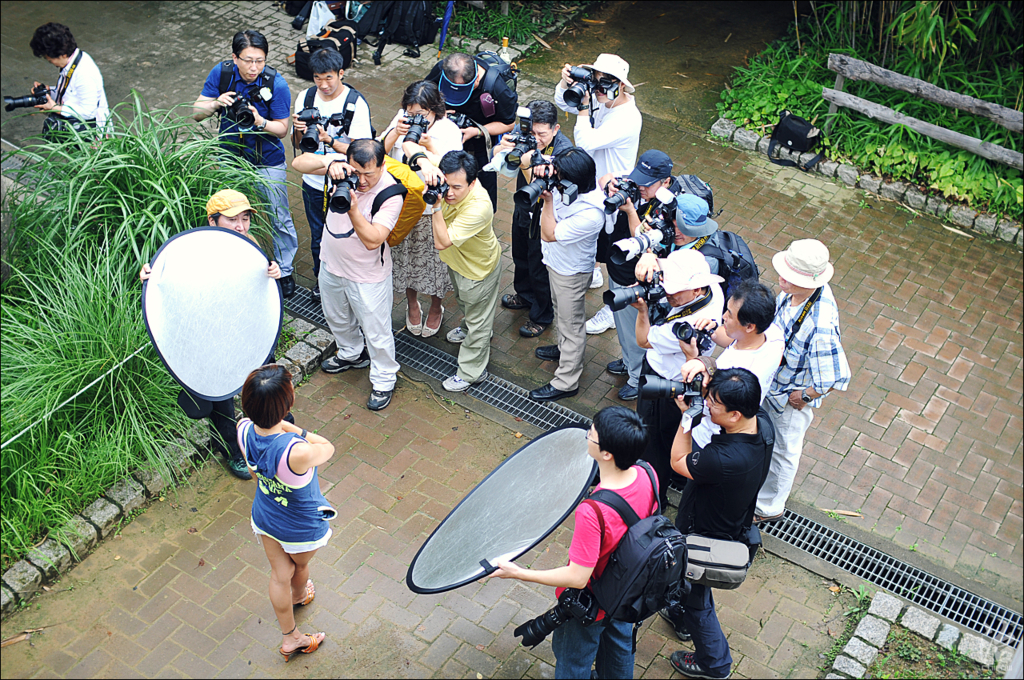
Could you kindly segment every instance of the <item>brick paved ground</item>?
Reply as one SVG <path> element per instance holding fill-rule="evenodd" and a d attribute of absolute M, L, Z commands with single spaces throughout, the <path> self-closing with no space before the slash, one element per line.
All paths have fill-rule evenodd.
<path fill-rule="evenodd" d="M 338 450 L 331 462 L 321 468 L 322 487 L 339 512 L 330 544 L 318 552 L 310 570 L 318 588 L 316 602 L 296 615 L 302 630 L 325 630 L 328 642 L 315 654 L 285 665 L 275 650 L 281 638 L 267 594 L 269 567 L 248 526 L 253 484 L 237 481 L 212 461 L 192 477 L 190 486 L 168 494 L 122 530 L 119 537 L 107 539 L 71 573 L 2 625 L 4 639 L 23 629 L 50 626 L 43 634 L 5 649 L 0 661 L 2 677 L 516 677 L 552 677 L 554 660 L 549 641 L 530 651 L 519 646 L 512 629 L 554 605 L 552 589 L 498 580 L 467 586 L 442 596 L 415 596 L 404 583 L 407 565 L 423 541 L 457 501 L 505 456 L 526 442 L 509 429 L 435 398 L 429 387 L 401 379 L 393 404 L 379 415 L 363 408 L 368 382 L 366 370 L 335 376 L 317 375 L 300 388 L 295 413 L 299 422 L 330 437 Z M 721 619 L 729 634 L 738 677 L 812 677 L 840 628 L 846 604 L 828 590 L 830 582 L 769 554 L 759 559 L 746 583 L 736 591 L 717 593 Z M 638 644 L 635 677 L 669 677 L 671 652 L 684 647 L 656 616 L 645 625 Z M 565 564 L 572 520 L 519 561 L 544 568 Z"/>
<path fill-rule="evenodd" d="M 771 282 L 770 256 L 796 238 L 817 237 L 830 245 L 837 272 L 833 283 L 843 315 L 844 340 L 855 375 L 849 392 L 829 397 L 810 431 L 793 499 L 814 506 L 862 511 L 864 518 L 847 521 L 917 552 L 924 566 L 931 560 L 1019 602 L 1024 598 L 1022 528 L 1022 258 L 1019 246 L 965 237 L 924 216 L 755 157 L 646 117 L 641 147 L 665 149 L 676 161 L 676 172 L 694 172 L 713 184 L 723 226 L 745 236 Z M 298 411 L 325 424 L 351 468 L 332 493 L 351 496 L 352 510 L 324 558 L 338 573 L 328 580 L 330 605 L 310 614 L 315 624 L 362 645 L 337 661 L 336 670 L 372 668 L 373 659 L 357 657 L 364 642 L 386 659 L 405 649 L 421 675 L 444 650 L 441 674 L 455 674 L 479 661 L 525 664 L 529 654 L 513 651 L 506 625 L 488 628 L 481 623 L 506 601 L 536 613 L 548 603 L 521 585 L 497 595 L 494 585 L 465 589 L 443 600 L 452 617 L 432 638 L 415 630 L 446 621 L 398 587 L 398 562 L 407 561 L 419 537 L 489 468 L 482 453 L 454 445 L 454 435 L 435 424 L 449 415 L 419 413 L 404 387 L 384 418 L 400 417 L 388 441 L 361 407 L 366 385 L 348 393 L 345 380 L 312 380 Z M 67 631 L 53 631 L 36 650 L 23 644 L 4 651 L 4 673 L 89 674 L 71 665 L 84 662 L 118 675 L 120 662 L 137 668 L 151 639 L 163 645 L 150 659 L 152 675 L 173 659 L 174 667 L 222 660 L 230 648 L 248 649 L 270 615 L 262 591 L 266 573 L 248 541 L 240 492 L 216 473 L 194 505 L 203 508 L 197 534 L 182 535 L 181 512 L 158 531 L 162 542 L 112 563 L 117 544 L 110 540 L 71 577 L 81 588 L 98 588 L 90 605 L 61 605 L 72 593 L 41 600 L 50 620 L 67 618 Z M 251 24 L 265 30 L 272 43 L 271 63 L 282 69 L 296 92 L 301 86 L 280 59 L 299 35 L 269 3 L 164 3 L 117 6 L 94 24 L 116 31 L 146 21 L 155 38 L 131 52 L 114 40 L 87 45 L 108 75 L 108 95 L 116 102 L 135 84 L 154 107 L 192 100 L 212 61 L 223 56 L 234 27 Z M 535 346 L 554 341 L 550 330 L 538 342 L 517 337 L 523 314 L 499 310 L 492 347 L 492 371 L 529 388 L 547 382 L 554 367 L 532 357 Z M 365 63 L 349 72 L 349 81 L 367 95 L 378 124 L 392 116 L 401 87 L 425 72 L 430 59 L 409 60 L 393 50 L 379 69 Z M 751 639 L 743 663 L 766 662 L 779 673 L 793 667 L 771 663 L 783 650 L 769 638 L 787 625 L 752 630 L 753 612 L 775 598 L 754 580 L 737 593 L 745 602 L 724 602 L 739 615 L 730 625 L 735 640 Z M 589 339 L 580 396 L 562 403 L 586 414 L 612 402 L 623 379 L 604 374 L 603 365 L 617 356 L 614 332 Z M 390 474 L 419 456 L 427 469 L 448 457 L 476 464 L 441 480 L 414 466 L 403 481 Z M 196 572 L 192 560 L 207 546 L 255 567 Z M 510 198 L 505 186 L 494 225 L 505 249 L 503 287 L 512 290 L 508 235 Z M 519 89 L 524 100 L 549 93 L 554 74 L 531 73 L 527 65 Z M 543 564 L 564 560 L 564 529 L 554 536 Z M 297 188 L 290 193 L 300 237 L 307 235 Z M 4 52 L 4 89 L 20 57 Z M 310 260 L 304 242 L 297 273 L 308 282 Z M 448 299 L 444 331 L 459 322 L 455 302 Z M 207 627 L 192 652 L 181 652 L 203 620 Z M 274 640 L 263 635 L 252 648 L 267 658 Z M 4 43 L 16 21 L 5 4 Z M 640 657 L 654 660 L 652 675 L 665 660 L 649 650 Z M 71 3 L 51 3 L 57 21 Z M 590 311 L 599 308 L 599 290 L 587 297 Z M 430 342 L 451 352 L 441 333 Z M 405 310 L 398 304 L 393 315 L 399 328 Z M 355 521 L 360 540 L 345 532 Z"/>

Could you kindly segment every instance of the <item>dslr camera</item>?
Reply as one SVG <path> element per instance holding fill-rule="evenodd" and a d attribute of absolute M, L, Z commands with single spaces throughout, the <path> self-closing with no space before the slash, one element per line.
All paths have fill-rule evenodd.
<path fill-rule="evenodd" d="M 705 354 L 713 348 L 714 342 L 711 335 L 717 330 L 717 325 L 704 329 L 696 329 L 688 321 L 681 321 L 673 324 L 671 329 L 676 338 L 685 343 L 688 343 L 695 338 L 697 346 L 701 354 Z"/>
<path fill-rule="evenodd" d="M 442 181 L 439 185 L 429 185 L 423 195 L 424 201 L 429 205 L 433 206 L 442 198 L 446 196 L 449 190 L 449 185 L 445 182 Z"/>
<path fill-rule="evenodd" d="M 589 95 L 590 91 L 597 83 L 590 70 L 579 66 L 575 66 L 570 69 L 570 78 L 573 82 L 566 90 L 563 95 L 564 101 L 574 108 L 580 109 L 584 102 L 589 100 Z"/>
<path fill-rule="evenodd" d="M 532 113 L 528 107 L 519 107 L 517 112 L 519 123 L 518 129 L 509 134 L 509 140 L 514 143 L 514 148 L 509 151 L 505 158 L 506 167 L 513 171 L 519 169 L 523 156 L 528 153 L 537 149 L 537 141 L 533 132 Z"/>
<path fill-rule="evenodd" d="M 45 104 L 47 100 L 47 87 L 42 84 L 33 89 L 31 95 L 20 97 L 16 97 L 4 96 L 5 111 L 9 112 L 17 108 L 23 108 L 32 107 Z"/>
<path fill-rule="evenodd" d="M 332 194 L 329 200 L 328 207 L 329 211 L 339 214 L 347 214 L 351 208 L 351 192 L 357 189 L 358 183 L 358 178 L 353 174 L 346 174 L 345 178 L 338 180 L 331 178 Z"/>
<path fill-rule="evenodd" d="M 699 424 L 703 416 L 704 401 L 703 394 L 703 373 L 699 373 L 689 382 L 670 380 L 657 375 L 642 375 L 639 380 L 639 397 L 646 400 L 663 399 L 674 399 L 679 396 L 684 396 L 688 409 L 683 413 L 680 426 L 684 431 L 688 431 Z"/>
<path fill-rule="evenodd" d="M 409 142 L 418 143 L 423 134 L 425 134 L 430 124 L 429 120 L 423 114 L 418 114 L 404 118 L 403 122 L 409 126 L 409 130 L 406 134 L 404 140 Z"/>
<path fill-rule="evenodd" d="M 239 128 L 246 129 L 252 128 L 255 124 L 255 115 L 250 108 L 253 104 L 248 94 L 238 93 L 233 103 L 223 109 L 223 115 L 236 124 Z"/>
<path fill-rule="evenodd" d="M 602 301 L 614 311 L 619 311 L 641 299 L 645 300 L 652 309 L 656 303 L 667 297 L 667 293 L 662 285 L 662 273 L 658 272 L 653 282 L 642 282 L 637 285 L 624 288 L 605 291 Z"/>
<path fill-rule="evenodd" d="M 647 231 L 636 236 L 618 241 L 613 244 L 618 249 L 611 252 L 610 258 L 613 263 L 619 265 L 636 258 L 648 249 L 652 249 L 656 254 L 660 254 L 672 244 L 674 235 L 674 214 L 676 203 L 676 195 L 663 186 L 657 192 L 651 203 L 646 222 L 651 228 Z M 614 196 L 605 201 L 606 213 L 608 208 L 608 201 Z"/>
<path fill-rule="evenodd" d="M 514 201 L 515 205 L 525 210 L 529 210 L 538 203 L 543 192 L 558 188 L 563 205 L 570 205 L 578 198 L 579 192 L 578 186 L 567 179 L 558 180 L 553 173 L 546 177 L 534 176 L 532 181 L 514 194 Z M 544 156 L 538 153 L 534 155 L 531 167 L 536 167 L 551 164 L 553 158 Z"/>
<path fill-rule="evenodd" d="M 608 195 L 604 202 L 604 212 L 608 215 L 614 214 L 618 209 L 626 204 L 627 200 L 631 200 L 635 206 L 640 201 L 640 189 L 638 185 L 627 177 L 620 177 L 613 180 L 614 186 L 617 190 L 616 193 Z"/>
<path fill-rule="evenodd" d="M 542 642 L 549 634 L 572 618 L 578 619 L 583 626 L 589 626 L 595 622 L 600 609 L 596 599 L 588 589 L 566 588 L 562 593 L 556 606 L 543 614 L 517 627 L 514 631 L 514 637 L 522 637 L 521 645 L 533 648 Z"/>
<path fill-rule="evenodd" d="M 460 129 L 464 129 L 476 126 L 475 122 L 464 113 L 451 112 L 447 114 L 447 117 L 455 123 Z"/>
<path fill-rule="evenodd" d="M 330 125 L 341 125 L 344 121 L 344 114 L 334 114 L 329 117 L 322 116 L 317 108 L 313 107 L 304 109 L 299 113 L 298 120 L 308 126 L 299 143 L 299 147 L 303 152 L 314 153 L 318 151 L 320 144 L 319 133 L 316 128 L 317 124 L 325 129 Z"/>

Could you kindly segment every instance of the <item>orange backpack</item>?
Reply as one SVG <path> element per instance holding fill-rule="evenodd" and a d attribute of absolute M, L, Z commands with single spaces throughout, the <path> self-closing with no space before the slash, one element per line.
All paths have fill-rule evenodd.
<path fill-rule="evenodd" d="M 392 247 L 396 246 L 402 242 L 415 226 L 422 216 L 426 205 L 422 193 L 425 188 L 425 184 L 409 166 L 389 156 L 385 156 L 385 170 L 396 180 L 397 184 L 384 189 L 375 197 L 371 210 L 371 220 L 386 200 L 396 195 L 402 195 L 404 201 L 402 209 L 398 219 L 387 239 L 387 244 Z"/>

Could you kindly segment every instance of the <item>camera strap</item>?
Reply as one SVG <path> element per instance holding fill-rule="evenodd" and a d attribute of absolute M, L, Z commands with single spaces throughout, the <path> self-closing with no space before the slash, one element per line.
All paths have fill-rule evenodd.
<path fill-rule="evenodd" d="M 785 354 L 788 350 L 792 342 L 810 310 L 820 297 L 824 288 L 818 287 L 805 303 L 800 313 L 794 322 L 786 338 L 783 356 L 781 361 L 780 366 L 785 364 Z M 782 307 L 780 306 L 776 313 L 778 314 Z"/>
<path fill-rule="evenodd" d="M 705 293 L 692 302 L 685 306 L 678 312 L 669 316 L 665 320 L 666 323 L 680 319 L 690 315 L 704 308 L 711 302 L 713 295 L 709 287 Z"/>
<path fill-rule="evenodd" d="M 78 53 L 66 75 L 62 75 L 57 87 L 55 102 L 59 105 L 61 105 L 63 97 L 70 83 L 71 78 L 82 58 L 83 52 L 78 48 Z"/>

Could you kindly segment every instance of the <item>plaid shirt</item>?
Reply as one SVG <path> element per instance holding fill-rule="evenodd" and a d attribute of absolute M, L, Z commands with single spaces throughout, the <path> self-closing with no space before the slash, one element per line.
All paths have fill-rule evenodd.
<path fill-rule="evenodd" d="M 845 391 L 849 385 L 851 373 L 841 342 L 838 309 L 831 288 L 826 284 L 818 301 L 814 304 L 784 353 L 784 362 L 777 372 L 765 402 L 779 414 L 784 410 L 791 392 L 810 387 L 822 395 L 808 404 L 813 407 L 820 407 L 823 396 L 831 389 Z M 794 314 L 785 314 L 790 308 L 791 295 L 782 293 L 777 298 L 775 324 L 780 328 L 787 339 L 803 305 L 793 308 Z"/>

